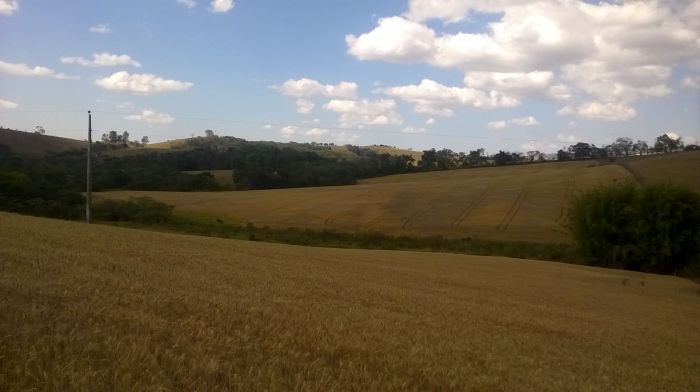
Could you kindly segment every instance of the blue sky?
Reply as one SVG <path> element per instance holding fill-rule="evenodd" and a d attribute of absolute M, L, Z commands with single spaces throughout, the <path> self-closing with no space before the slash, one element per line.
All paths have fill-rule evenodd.
<path fill-rule="evenodd" d="M 461 152 L 473 148 L 552 151 L 580 140 L 603 145 L 622 135 L 649 141 L 668 130 L 691 142 L 700 141 L 700 1 L 608 3 L 508 0 L 273 1 L 261 0 L 34 1 L 0 0 L 0 126 L 29 130 L 40 124 L 52 135 L 85 139 L 86 110 L 94 110 L 94 127 L 99 132 L 127 130 L 136 139 L 147 134 L 153 142 L 202 134 L 207 127 L 219 133 L 254 140 L 345 142 L 362 145 L 385 144 L 418 149 L 447 147 Z"/>

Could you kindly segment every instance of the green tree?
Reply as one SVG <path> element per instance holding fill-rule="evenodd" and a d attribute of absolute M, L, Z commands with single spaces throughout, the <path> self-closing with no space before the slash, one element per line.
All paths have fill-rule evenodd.
<path fill-rule="evenodd" d="M 575 144 L 568 147 L 568 151 L 571 156 L 576 159 L 584 159 L 593 157 L 594 146 L 587 143 L 579 142 Z"/>
<path fill-rule="evenodd" d="M 700 195 L 680 186 L 671 184 L 640 187 L 632 183 L 623 183 L 592 189 L 576 197 L 570 207 L 568 217 L 568 227 L 579 248 L 596 265 L 658 273 L 675 274 L 692 265 L 696 267 L 700 262 Z"/>
<path fill-rule="evenodd" d="M 656 141 L 654 146 L 654 150 L 658 152 L 668 153 L 680 150 L 682 150 L 684 146 L 682 138 L 678 137 L 676 138 L 672 137 L 667 133 L 665 133 L 656 138 Z"/>
<path fill-rule="evenodd" d="M 560 149 L 557 153 L 557 160 L 560 161 L 567 161 L 572 159 L 572 154 L 562 149 Z"/>

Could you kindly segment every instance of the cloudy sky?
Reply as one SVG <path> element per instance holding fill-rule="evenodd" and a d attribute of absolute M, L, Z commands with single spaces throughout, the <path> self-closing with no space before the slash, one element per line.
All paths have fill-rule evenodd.
<path fill-rule="evenodd" d="M 274 0 L 91 0 L 57 1 L 0 0 L 0 126 L 29 130 L 40 124 L 52 135 L 85 139 L 86 109 L 94 110 L 94 128 L 101 132 L 116 130 L 157 141 L 203 134 L 204 129 L 252 140 L 309 141 L 361 144 L 386 144 L 419 149 L 434 147 L 463 151 L 474 148 L 554 151 L 577 140 L 605 144 L 620 136 L 649 140 L 669 130 L 691 142 L 700 140 L 700 0 L 682 0 L 626 2 L 495 0 Z"/>

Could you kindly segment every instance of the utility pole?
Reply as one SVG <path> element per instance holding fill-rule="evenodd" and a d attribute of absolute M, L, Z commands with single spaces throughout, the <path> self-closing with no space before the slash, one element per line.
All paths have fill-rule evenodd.
<path fill-rule="evenodd" d="M 87 175 L 86 198 L 86 221 L 89 225 L 92 221 L 91 216 L 92 189 L 91 182 L 91 147 L 92 141 L 91 134 L 92 130 L 91 125 L 91 112 L 92 111 L 88 110 L 88 137 L 87 160 Z"/>

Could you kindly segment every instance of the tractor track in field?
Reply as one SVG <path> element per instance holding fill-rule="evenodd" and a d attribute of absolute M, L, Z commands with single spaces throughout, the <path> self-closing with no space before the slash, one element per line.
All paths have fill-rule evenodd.
<path fill-rule="evenodd" d="M 450 225 L 450 227 L 454 228 L 458 228 L 471 214 L 485 199 L 493 187 L 489 187 L 476 196 L 470 203 Z"/>
<path fill-rule="evenodd" d="M 504 217 L 496 228 L 497 231 L 501 231 L 506 232 L 510 224 L 514 219 L 517 215 L 520 209 L 524 203 L 530 191 L 531 187 L 524 187 L 520 192 Z"/>
<path fill-rule="evenodd" d="M 575 181 L 576 183 L 574 176 L 568 180 L 563 197 L 561 202 L 559 214 L 555 220 L 556 223 L 558 223 L 564 219 L 566 211 L 566 208 L 570 199 L 571 199 L 573 195 L 573 191 L 575 187 Z"/>
<path fill-rule="evenodd" d="M 419 211 L 418 211 L 413 214 L 406 220 L 402 223 L 402 229 L 412 228 L 416 220 L 421 216 L 432 209 L 434 205 L 430 205 L 430 206 L 424 208 Z"/>

